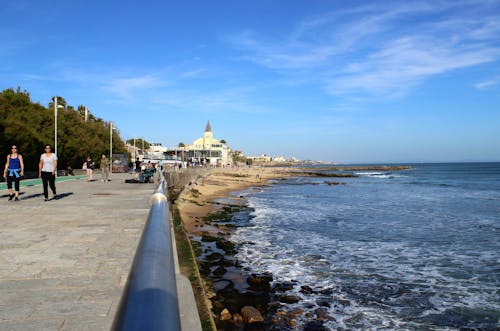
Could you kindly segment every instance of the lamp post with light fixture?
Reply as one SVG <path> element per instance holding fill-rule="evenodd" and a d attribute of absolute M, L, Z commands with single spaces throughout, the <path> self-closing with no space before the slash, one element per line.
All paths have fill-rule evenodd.
<path fill-rule="evenodd" d="M 58 109 L 60 108 L 64 108 L 64 106 L 62 105 L 58 105 L 57 102 L 58 97 L 56 95 L 54 98 L 54 151 L 56 156 L 58 156 L 57 151 L 58 130 L 57 123 L 58 125 Z M 57 175 L 57 170 L 56 172 L 56 177 Z"/>

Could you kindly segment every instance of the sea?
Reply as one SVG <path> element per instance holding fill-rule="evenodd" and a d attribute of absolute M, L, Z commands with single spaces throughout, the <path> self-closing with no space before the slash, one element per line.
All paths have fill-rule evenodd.
<path fill-rule="evenodd" d="M 500 330 L 500 163 L 438 163 L 432 164 L 408 164 L 414 169 L 399 171 L 342 171 L 360 176 L 356 178 L 293 177 L 274 181 L 270 186 L 244 192 L 249 206 L 248 217 L 238 217 L 240 223 L 230 238 L 239 246 L 236 257 L 243 268 L 250 272 L 273 274 L 273 284 L 288 282 L 294 286 L 289 292 L 299 297 L 301 301 L 291 304 L 284 304 L 282 309 L 300 311 L 295 329 L 301 330 L 321 307 L 327 315 L 322 317 L 324 328 L 331 330 Z M 332 180 L 343 184 L 332 185 Z"/>

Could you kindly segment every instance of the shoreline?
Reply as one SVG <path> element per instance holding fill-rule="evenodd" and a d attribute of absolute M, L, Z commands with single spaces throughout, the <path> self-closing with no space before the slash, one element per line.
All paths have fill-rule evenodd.
<path fill-rule="evenodd" d="M 179 216 L 192 248 L 203 285 L 203 297 L 199 299 L 208 304 L 214 322 L 218 329 L 238 329 L 244 326 L 249 327 L 253 330 L 267 330 L 272 323 L 271 316 L 268 312 L 271 294 L 270 284 L 273 275 L 249 275 L 238 264 L 234 257 L 237 251 L 234 243 L 230 242 L 228 238 L 234 230 L 234 225 L 230 220 L 235 213 L 249 211 L 246 201 L 238 192 L 270 185 L 269 181 L 282 179 L 291 176 L 289 168 L 269 168 L 253 167 L 251 168 L 222 168 L 212 169 L 209 173 L 185 186 L 175 203 Z"/>
<path fill-rule="evenodd" d="M 218 329 L 230 330 L 240 329 L 244 326 L 253 330 L 279 330 L 283 328 L 294 328 L 296 324 L 296 317 L 304 312 L 296 309 L 286 309 L 283 305 L 293 304 L 299 299 L 290 292 L 291 284 L 285 283 L 277 283 L 272 286 L 273 274 L 254 274 L 244 269 L 234 257 L 238 249 L 236 244 L 228 240 L 235 227 L 242 226 L 241 220 L 251 219 L 250 211 L 243 193 L 253 188 L 258 189 L 272 184 L 271 180 L 279 181 L 290 177 L 358 177 L 342 173 L 325 176 L 321 173 L 311 172 L 310 169 L 294 168 L 259 167 L 257 168 L 217 168 L 185 186 L 175 203 L 179 213 L 184 229 L 191 244 L 204 289 L 204 299 L 208 304 L 211 314 Z M 322 322 L 330 318 L 323 307 L 310 315 L 307 330 L 325 330 Z M 254 320 L 242 311 L 245 306 L 253 307 Z M 324 185 L 345 184 L 340 182 L 331 182 L 325 178 Z M 243 213 L 239 221 L 232 219 L 239 213 Z M 398 168 L 389 170 L 410 170 Z M 303 288 L 306 292 L 313 289 Z M 322 171 L 322 167 L 313 170 Z M 362 170 L 376 170 L 366 168 Z"/>

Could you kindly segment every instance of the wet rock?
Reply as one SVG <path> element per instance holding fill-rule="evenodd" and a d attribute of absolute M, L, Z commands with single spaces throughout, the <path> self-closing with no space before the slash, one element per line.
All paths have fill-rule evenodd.
<path fill-rule="evenodd" d="M 290 295 L 285 295 L 280 298 L 279 299 L 280 302 L 290 304 L 299 302 L 301 298 L 299 296 L 295 295 L 288 294 Z"/>
<path fill-rule="evenodd" d="M 342 185 L 346 185 L 346 183 L 344 182 L 339 182 L 329 181 L 325 181 L 325 185 L 326 184 L 330 186 Z"/>
<path fill-rule="evenodd" d="M 294 318 L 303 314 L 303 310 L 299 309 L 295 309 L 287 313 L 288 316 Z"/>
<path fill-rule="evenodd" d="M 244 323 L 242 315 L 238 313 L 234 313 L 236 314 L 233 314 L 233 321 L 234 325 L 238 328 L 242 328 L 244 325 Z"/>
<path fill-rule="evenodd" d="M 294 283 L 292 282 L 281 282 L 283 283 L 279 283 L 275 284 L 273 290 L 276 292 L 284 292 L 292 290 L 294 287 Z"/>
<path fill-rule="evenodd" d="M 330 307 L 331 305 L 330 300 L 324 299 L 318 299 L 316 302 L 317 305 L 321 307 Z"/>
<path fill-rule="evenodd" d="M 212 272 L 214 276 L 220 278 L 226 274 L 227 270 L 222 266 L 219 266 Z"/>
<path fill-rule="evenodd" d="M 250 289 L 254 291 L 269 291 L 270 289 L 270 283 L 272 280 L 272 276 L 268 274 L 257 275 L 253 274 L 252 276 L 248 277 L 247 282 L 250 286 Z"/>
<path fill-rule="evenodd" d="M 304 331 L 327 331 L 328 329 L 323 326 L 322 322 L 318 321 L 309 321 L 304 327 Z"/>
<path fill-rule="evenodd" d="M 203 234 L 201 238 L 201 241 L 204 242 L 215 242 L 218 238 L 207 234 Z"/>
<path fill-rule="evenodd" d="M 229 241 L 222 238 L 217 238 L 216 243 L 216 247 L 220 249 L 224 250 L 225 254 L 228 255 L 232 255 L 236 254 L 236 251 L 235 244 Z"/>
<path fill-rule="evenodd" d="M 214 252 L 206 256 L 206 260 L 214 262 L 215 261 L 222 260 L 224 256 L 222 254 Z"/>
<path fill-rule="evenodd" d="M 241 314 L 244 322 L 250 324 L 256 323 L 260 323 L 264 322 L 264 320 L 260 312 L 255 307 L 249 306 L 244 306 L 241 310 Z"/>
<path fill-rule="evenodd" d="M 340 304 L 344 306 L 350 306 L 351 304 L 349 300 L 345 299 L 336 299 L 335 301 Z"/>
<path fill-rule="evenodd" d="M 324 295 L 329 295 L 333 294 L 333 289 L 331 288 L 328 288 L 321 290 L 318 292 Z"/>
<path fill-rule="evenodd" d="M 302 286 L 301 287 L 300 292 L 306 294 L 310 294 L 314 293 L 314 291 L 310 286 L 304 285 Z"/>
<path fill-rule="evenodd" d="M 325 308 L 319 308 L 315 310 L 315 311 L 317 318 L 318 321 L 334 320 L 334 318 L 328 314 L 328 310 Z"/>
<path fill-rule="evenodd" d="M 232 315 L 226 307 L 221 313 L 220 315 L 220 319 L 221 321 L 225 321 L 232 320 L 233 316 Z"/>
<path fill-rule="evenodd" d="M 230 280 L 226 279 L 223 279 L 216 281 L 213 283 L 213 287 L 216 292 L 222 291 L 226 291 L 232 289 L 234 286 L 233 282 Z"/>

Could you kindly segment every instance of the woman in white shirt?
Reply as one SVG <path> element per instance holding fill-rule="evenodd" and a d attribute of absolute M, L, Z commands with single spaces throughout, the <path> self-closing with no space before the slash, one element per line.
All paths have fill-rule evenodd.
<path fill-rule="evenodd" d="M 41 155 L 39 165 L 39 175 L 42 179 L 44 195 L 45 197 L 45 201 L 48 201 L 48 185 L 50 185 L 51 190 L 53 194 L 53 199 L 57 199 L 56 189 L 55 184 L 55 179 L 57 168 L 57 156 L 51 152 L 51 148 L 50 144 L 46 144 L 44 148 L 45 153 Z"/>

